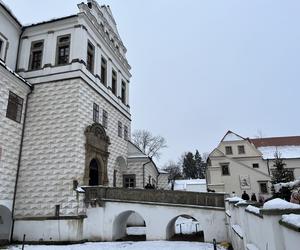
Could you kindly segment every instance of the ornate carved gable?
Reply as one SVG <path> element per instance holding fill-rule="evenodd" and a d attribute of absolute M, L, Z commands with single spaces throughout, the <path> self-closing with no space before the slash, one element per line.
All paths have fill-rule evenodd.
<path fill-rule="evenodd" d="M 106 133 L 106 132 L 103 126 L 102 125 L 98 123 L 94 123 L 86 128 L 85 132 L 86 140 L 87 145 L 91 146 L 95 148 L 104 152 L 108 152 L 108 147 L 110 144 L 110 140 Z"/>

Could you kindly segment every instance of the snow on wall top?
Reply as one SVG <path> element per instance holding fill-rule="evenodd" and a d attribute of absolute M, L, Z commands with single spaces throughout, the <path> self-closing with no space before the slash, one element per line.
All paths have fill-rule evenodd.
<path fill-rule="evenodd" d="M 282 215 L 282 221 L 290 224 L 300 228 L 300 215 L 298 214 L 289 214 L 287 215 Z"/>
<path fill-rule="evenodd" d="M 264 202 L 263 209 L 271 210 L 272 209 L 300 209 L 300 205 L 288 202 L 279 198 L 275 198 L 277 199 L 273 199 L 265 203 Z"/>
<path fill-rule="evenodd" d="M 0 5 L 4 6 L 3 7 L 10 15 L 20 26 L 22 26 L 20 22 L 17 17 L 16 17 L 12 11 L 8 6 L 9 5 L 5 4 L 2 0 L 0 0 Z"/>
<path fill-rule="evenodd" d="M 262 153 L 262 157 L 265 159 L 273 159 L 275 158 L 274 155 L 277 150 L 279 153 L 281 158 L 287 158 L 285 159 L 292 158 L 300 158 L 300 146 L 296 145 L 298 146 L 274 146 L 260 147 L 256 148 Z"/>

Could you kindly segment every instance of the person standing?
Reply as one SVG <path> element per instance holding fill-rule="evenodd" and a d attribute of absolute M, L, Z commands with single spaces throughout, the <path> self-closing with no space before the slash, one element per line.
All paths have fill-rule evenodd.
<path fill-rule="evenodd" d="M 244 191 L 242 195 L 242 199 L 248 201 L 250 200 L 250 198 L 246 191 Z"/>

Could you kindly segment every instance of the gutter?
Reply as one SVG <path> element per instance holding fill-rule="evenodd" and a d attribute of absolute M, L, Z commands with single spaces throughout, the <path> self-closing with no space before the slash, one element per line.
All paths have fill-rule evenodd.
<path fill-rule="evenodd" d="M 151 160 L 143 164 L 143 188 L 145 188 L 145 166 L 153 161 L 151 161 Z"/>
<path fill-rule="evenodd" d="M 17 189 L 17 187 L 19 176 L 21 161 L 22 153 L 24 137 L 24 133 L 25 129 L 28 105 L 29 96 L 31 95 L 34 89 L 34 88 L 32 85 L 30 88 L 30 92 L 27 94 L 26 99 L 26 103 L 25 107 L 23 123 L 22 130 L 20 146 L 19 151 L 18 162 L 16 176 L 14 191 L 13 197 L 12 212 L 11 217 L 12 215 L 12 224 L 10 238 L 10 242 L 12 242 L 13 238 L 14 225 L 15 221 L 14 216 L 15 208 L 15 204 Z"/>

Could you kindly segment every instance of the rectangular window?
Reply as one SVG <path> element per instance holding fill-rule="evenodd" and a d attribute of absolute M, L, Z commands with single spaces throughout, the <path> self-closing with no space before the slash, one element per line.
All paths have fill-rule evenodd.
<path fill-rule="evenodd" d="M 117 175 L 117 170 L 114 170 L 113 175 L 113 187 L 116 187 Z"/>
<path fill-rule="evenodd" d="M 87 69 L 92 73 L 93 73 L 94 67 L 94 61 L 95 47 L 89 42 L 88 41 L 87 54 Z"/>
<path fill-rule="evenodd" d="M 112 91 L 115 96 L 117 93 L 117 75 L 116 71 L 112 70 Z"/>
<path fill-rule="evenodd" d="M 123 175 L 123 187 L 126 188 L 134 188 L 136 185 L 135 180 L 135 178 L 136 180 L 135 175 Z"/>
<path fill-rule="evenodd" d="M 230 175 L 229 166 L 229 164 L 222 164 L 221 167 L 222 171 L 222 175 L 226 176 Z"/>
<path fill-rule="evenodd" d="M 124 104 L 126 104 L 126 84 L 123 80 L 122 82 L 121 93 L 121 99 Z"/>
<path fill-rule="evenodd" d="M 101 83 L 105 85 L 106 87 L 107 83 L 107 62 L 105 58 L 101 57 Z"/>
<path fill-rule="evenodd" d="M 245 149 L 244 145 L 239 145 L 238 148 L 238 154 L 245 154 Z"/>
<path fill-rule="evenodd" d="M 64 35 L 66 36 L 61 36 L 57 38 L 57 45 L 56 64 L 59 65 L 64 65 L 69 63 L 70 49 L 70 35 Z"/>
<path fill-rule="evenodd" d="M 121 137 L 122 137 L 122 124 L 119 120 L 118 125 L 118 136 Z"/>
<path fill-rule="evenodd" d="M 9 92 L 9 96 L 8 100 L 6 117 L 15 121 L 19 123 L 21 122 L 22 111 L 23 105 L 23 99 L 12 92 Z"/>
<path fill-rule="evenodd" d="M 226 155 L 232 155 L 232 147 L 230 146 L 226 146 L 225 149 Z"/>
<path fill-rule="evenodd" d="M 36 70 L 41 69 L 42 65 L 43 50 L 44 42 L 45 41 L 34 41 L 36 42 L 32 42 L 31 47 L 30 57 L 30 61 L 29 66 L 30 70 Z"/>
<path fill-rule="evenodd" d="M 4 42 L 0 39 L 0 59 L 2 59 L 1 55 L 2 57 L 2 51 Z"/>
<path fill-rule="evenodd" d="M 124 139 L 127 140 L 128 140 L 128 127 L 126 126 L 124 126 Z"/>
<path fill-rule="evenodd" d="M 98 106 L 95 102 L 93 105 L 93 121 L 97 123 L 99 123 L 99 104 Z"/>
<path fill-rule="evenodd" d="M 107 128 L 108 126 L 108 114 L 106 110 L 103 110 L 102 119 L 102 124 L 104 128 Z"/>
<path fill-rule="evenodd" d="M 259 184 L 260 188 L 260 192 L 263 194 L 267 194 L 268 192 L 267 182 L 260 182 Z"/>
<path fill-rule="evenodd" d="M 254 163 L 252 164 L 253 168 L 259 168 L 259 164 L 258 163 Z"/>

